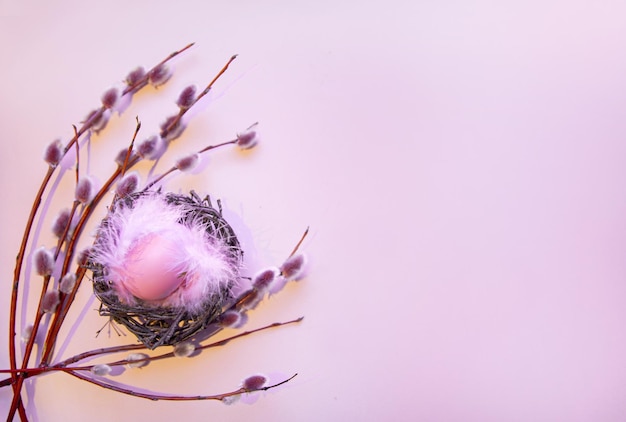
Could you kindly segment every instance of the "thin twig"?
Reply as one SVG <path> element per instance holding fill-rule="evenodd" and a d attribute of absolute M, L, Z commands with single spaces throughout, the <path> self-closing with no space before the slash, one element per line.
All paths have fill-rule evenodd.
<path fill-rule="evenodd" d="M 20 374 L 25 378 L 36 376 L 46 372 L 70 371 L 85 370 L 90 370 L 96 365 L 70 366 L 70 365 L 91 357 L 128 351 L 148 349 L 142 344 L 132 344 L 134 345 L 116 346 L 97 349 L 79 354 L 69 358 L 52 366 L 41 366 L 34 368 L 29 368 L 0 370 L 0 373 Z M 301 322 L 304 317 L 300 317 L 295 319 L 284 322 L 280 322 L 274 323 L 254 329 L 242 332 L 237 334 L 215 342 L 199 346 L 195 350 L 202 350 L 211 348 L 224 346 L 232 341 L 263 331 L 270 329 Z M 119 366 L 144 362 L 149 362 L 174 357 L 173 351 L 154 356 L 147 356 L 146 358 L 133 360 L 124 359 L 108 363 L 109 366 Z M 12 378 L 8 378 L 0 382 L 0 387 L 4 385 L 10 385 Z"/>
<path fill-rule="evenodd" d="M 141 127 L 141 123 L 137 115 L 136 118 L 136 127 L 130 144 L 127 150 L 122 167 L 121 176 L 124 176 L 125 173 L 127 168 L 129 159 L 132 154 L 132 152 L 136 138 Z"/>
<path fill-rule="evenodd" d="M 182 395 L 168 395 L 145 393 L 106 383 L 98 379 L 92 378 L 78 372 L 68 371 L 67 373 L 83 380 L 107 389 L 115 391 L 123 394 L 155 401 L 161 400 L 168 401 L 184 401 L 207 400 L 217 400 L 221 401 L 225 398 L 238 395 L 245 393 L 249 393 L 259 391 L 266 391 L 284 384 L 290 381 L 298 375 L 297 373 L 283 381 L 272 385 L 255 389 L 247 389 L 242 387 L 236 390 L 226 393 L 211 395 L 186 396 Z"/>
<path fill-rule="evenodd" d="M 307 227 L 305 231 L 296 245 L 290 254 L 288 258 L 292 257 L 297 251 L 306 237 L 309 231 L 309 227 Z"/>
<path fill-rule="evenodd" d="M 149 190 L 153 186 L 158 183 L 162 180 L 168 175 L 180 169 L 176 166 L 172 166 L 172 167 L 160 175 L 154 180 L 147 185 L 143 190 L 144 192 Z M 210 150 L 227 145 L 234 144 L 238 141 L 237 140 L 233 140 L 214 145 L 208 146 L 196 152 L 199 154 L 201 154 Z"/>
<path fill-rule="evenodd" d="M 211 81 L 204 89 L 194 100 L 189 107 L 181 109 L 175 117 L 161 133 L 161 137 L 165 139 L 168 133 L 179 124 L 182 118 L 186 112 L 202 98 L 209 93 L 213 86 L 220 77 L 225 73 L 229 66 L 237 57 L 237 55 L 233 55 L 222 68 L 213 78 Z"/>
<path fill-rule="evenodd" d="M 149 78 L 151 72 L 158 67 L 163 65 L 178 55 L 182 53 L 193 46 L 196 43 L 190 43 L 181 49 L 172 53 L 156 65 L 151 69 L 145 73 L 144 77 L 137 81 L 135 85 L 127 87 L 123 90 L 122 95 L 125 95 L 132 92 L 135 92 L 140 89 L 147 85 Z"/>
<path fill-rule="evenodd" d="M 133 345 L 116 346 L 98 349 L 83 353 L 69 358 L 57 364 L 50 368 L 52 370 L 76 363 L 88 358 L 106 354 L 119 353 L 124 351 L 141 350 L 148 349 L 142 344 L 137 344 Z M 211 343 L 197 347 L 197 350 L 201 350 L 223 346 L 234 340 L 266 330 L 301 322 L 304 317 L 300 317 L 295 319 L 284 322 L 280 322 L 274 323 L 254 329 L 242 332 L 227 338 Z M 133 361 L 123 360 L 118 361 L 108 364 L 112 366 L 147 361 L 157 360 L 174 356 L 172 352 L 164 354 Z"/>

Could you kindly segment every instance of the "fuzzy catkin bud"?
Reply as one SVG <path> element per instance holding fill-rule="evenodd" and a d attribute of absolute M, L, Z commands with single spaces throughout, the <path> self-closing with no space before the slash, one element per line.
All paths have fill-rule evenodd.
<path fill-rule="evenodd" d="M 88 247 L 79 252 L 76 257 L 76 261 L 79 266 L 84 267 L 88 264 L 91 252 L 91 248 Z"/>
<path fill-rule="evenodd" d="M 123 197 L 135 192 L 139 184 L 139 176 L 137 172 L 132 172 L 126 174 L 118 183 L 116 187 L 116 194 L 121 197 Z"/>
<path fill-rule="evenodd" d="M 70 222 L 70 209 L 62 209 L 59 213 L 53 222 L 52 227 L 52 232 L 56 237 L 61 238 L 65 232 Z"/>
<path fill-rule="evenodd" d="M 138 155 L 144 158 L 151 160 L 155 160 L 161 157 L 167 148 L 167 145 L 163 139 L 158 135 L 153 135 L 140 143 L 137 147 L 137 151 Z"/>
<path fill-rule="evenodd" d="M 108 109 L 112 109 L 118 101 L 119 95 L 117 88 L 110 88 L 102 95 L 101 100 L 102 103 L 104 107 Z"/>
<path fill-rule="evenodd" d="M 126 158 L 128 154 L 128 148 L 123 148 L 123 149 L 119 151 L 115 158 L 115 161 L 118 166 L 123 167 L 126 161 Z M 129 156 L 128 157 L 128 162 L 131 162 L 136 156 L 135 152 L 131 151 Z"/>
<path fill-rule="evenodd" d="M 260 291 L 256 289 L 251 291 L 247 294 L 245 298 L 239 305 L 241 309 L 246 310 L 251 310 L 255 308 L 262 301 L 265 292 Z"/>
<path fill-rule="evenodd" d="M 59 294 L 58 291 L 49 291 L 44 295 L 41 306 L 42 312 L 47 313 L 53 313 L 56 309 L 60 302 Z"/>
<path fill-rule="evenodd" d="M 95 189 L 93 181 L 88 177 L 82 177 L 78 182 L 76 186 L 75 193 L 75 199 L 82 204 L 86 204 L 90 202 L 93 198 L 95 194 Z"/>
<path fill-rule="evenodd" d="M 110 366 L 106 364 L 98 364 L 93 366 L 90 370 L 94 375 L 101 376 L 105 376 L 110 374 L 112 370 L 111 366 Z"/>
<path fill-rule="evenodd" d="M 298 254 L 290 257 L 281 265 L 280 269 L 281 273 L 286 279 L 291 280 L 295 280 L 302 275 L 305 263 L 306 262 L 304 254 Z"/>
<path fill-rule="evenodd" d="M 138 67 L 133 70 L 126 76 L 125 81 L 128 86 L 132 86 L 137 84 L 138 83 L 144 78 L 146 74 L 144 68 L 140 66 L 141 67 Z"/>
<path fill-rule="evenodd" d="M 244 150 L 253 148 L 259 142 L 259 138 L 256 131 L 252 130 L 248 130 L 242 133 L 237 134 L 237 140 L 236 144 L 240 148 Z"/>
<path fill-rule="evenodd" d="M 277 273 L 276 269 L 267 269 L 260 272 L 253 278 L 252 284 L 255 289 L 263 291 L 269 287 L 271 283 L 275 280 Z"/>
<path fill-rule="evenodd" d="M 41 247 L 35 251 L 33 257 L 33 265 L 37 274 L 41 276 L 48 276 L 52 273 L 54 266 L 55 262 L 53 252 L 45 247 Z"/>
<path fill-rule="evenodd" d="M 66 273 L 62 278 L 60 282 L 59 287 L 60 292 L 66 294 L 70 294 L 74 288 L 77 278 L 76 280 L 76 275 L 73 273 Z"/>
<path fill-rule="evenodd" d="M 241 387 L 249 391 L 259 390 L 265 386 L 268 380 L 266 376 L 260 374 L 256 374 L 249 377 L 244 380 Z"/>
<path fill-rule="evenodd" d="M 195 350 L 195 346 L 193 343 L 186 341 L 178 343 L 174 346 L 173 354 L 177 357 L 189 357 Z"/>
<path fill-rule="evenodd" d="M 149 357 L 147 354 L 143 353 L 132 353 L 127 356 L 126 360 L 128 361 L 127 366 L 129 368 L 140 368 L 148 365 L 149 364 L 149 360 L 144 360 Z"/>
<path fill-rule="evenodd" d="M 198 153 L 193 153 L 189 155 L 181 158 L 176 161 L 175 166 L 177 169 L 183 172 L 191 172 L 198 166 L 200 157 Z"/>
<path fill-rule="evenodd" d="M 191 85 L 183 89 L 179 96 L 176 103 L 180 108 L 180 109 L 185 110 L 189 108 L 194 104 L 196 96 L 196 86 Z"/>
<path fill-rule="evenodd" d="M 171 76 L 171 72 L 168 67 L 164 64 L 160 64 L 153 69 L 149 72 L 148 77 L 149 81 L 152 86 L 157 87 L 167 82 Z"/>
<path fill-rule="evenodd" d="M 160 125 L 160 136 L 167 141 L 171 141 L 179 137 L 183 132 L 185 128 L 177 114 L 169 117 Z"/>
<path fill-rule="evenodd" d="M 110 116 L 110 114 L 107 109 L 103 111 L 99 109 L 90 112 L 84 122 L 90 122 L 90 129 L 97 133 L 104 129 L 108 123 Z"/>
<path fill-rule="evenodd" d="M 241 323 L 242 317 L 240 313 L 232 310 L 228 310 L 221 314 L 219 318 L 218 322 L 221 327 L 237 327 Z"/>
<path fill-rule="evenodd" d="M 63 145 L 60 140 L 55 140 L 49 144 L 44 151 L 44 161 L 52 167 L 56 167 L 59 163 L 63 157 L 64 153 Z"/>

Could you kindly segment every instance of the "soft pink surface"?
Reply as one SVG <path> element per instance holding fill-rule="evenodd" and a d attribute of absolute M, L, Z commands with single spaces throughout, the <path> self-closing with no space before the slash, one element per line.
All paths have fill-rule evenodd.
<path fill-rule="evenodd" d="M 607 1 L 424 1 L 295 3 L 283 1 L 232 3 L 116 1 L 94 4 L 65 0 L 38 5 L 3 1 L 8 17 L 0 18 L 2 153 L 2 265 L 5 295 L 0 297 L 0 309 L 7 309 L 10 273 L 26 212 L 45 168 L 40 159 L 44 146 L 56 136 L 70 137 L 72 128 L 95 104 L 102 93 L 138 64 L 148 66 L 193 40 L 198 44 L 175 64 L 174 75 L 165 87 L 138 95 L 121 119 L 113 118 L 105 134 L 92 140 L 91 172 L 103 178 L 113 165 L 109 159 L 128 143 L 139 114 L 146 138 L 172 110 L 179 92 L 192 82 L 202 87 L 234 52 L 240 56 L 160 167 L 165 170 L 180 156 L 209 144 L 228 140 L 258 119 L 261 144 L 247 154 L 221 150 L 209 156 L 203 172 L 171 180 L 169 189 L 194 189 L 223 199 L 227 215 L 241 232 L 251 272 L 283 262 L 306 225 L 312 233 L 303 246 L 310 259 L 308 278 L 286 288 L 250 315 L 247 328 L 304 315 L 303 324 L 257 335 L 192 358 L 164 361 L 111 379 L 159 391 L 194 394 L 226 391 L 257 371 L 277 380 L 298 372 L 294 381 L 247 404 L 149 402 L 104 391 L 58 373 L 41 378 L 33 385 L 39 420 L 159 420 L 186 419 L 296 421 L 341 420 L 506 421 L 622 421 L 626 419 L 626 306 L 626 185 L 626 47 L 625 4 Z M 103 325 L 86 285 L 82 290 L 83 321 L 62 355 L 133 340 L 93 334 Z M 7 314 L 0 312 L 0 337 L 7 338 Z M 71 199 L 71 177 L 58 190 Z M 0 390 L 0 408 L 9 401 L 10 391 Z M 5 350 L 0 350 L 0 367 L 9 365 Z M 44 223 L 42 244 L 51 224 Z"/>

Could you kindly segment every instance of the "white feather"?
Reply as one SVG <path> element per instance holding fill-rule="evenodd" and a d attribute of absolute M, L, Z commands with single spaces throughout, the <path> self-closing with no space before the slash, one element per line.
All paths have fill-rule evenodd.
<path fill-rule="evenodd" d="M 168 248 L 165 255 L 169 261 L 162 263 L 167 270 L 180 275 L 182 284 L 165 299 L 149 302 L 156 306 L 178 307 L 183 306 L 192 311 L 199 309 L 208 296 L 219 292 L 238 278 L 238 266 L 229 259 L 229 246 L 222 241 L 207 234 L 206 229 L 199 219 L 184 224 L 178 223 L 186 212 L 185 207 L 166 203 L 164 196 L 158 193 L 143 195 L 135 200 L 132 208 L 118 205 L 107 217 L 107 222 L 99 231 L 97 240 L 91 256 L 93 261 L 104 266 L 106 276 L 111 282 L 120 300 L 128 304 L 136 304 L 136 299 L 130 291 L 142 287 L 130 283 L 151 283 L 136 269 L 142 267 L 133 261 L 131 251 L 143 242 L 148 242 L 156 236 L 167 239 Z"/>

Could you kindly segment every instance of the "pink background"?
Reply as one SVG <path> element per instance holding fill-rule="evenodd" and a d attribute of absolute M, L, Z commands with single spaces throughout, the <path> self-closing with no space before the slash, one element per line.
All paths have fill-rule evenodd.
<path fill-rule="evenodd" d="M 2 187 L 0 268 L 4 271 L 0 309 L 8 309 L 11 270 L 28 208 L 45 169 L 40 152 L 51 139 L 71 136 L 71 124 L 79 122 L 104 92 L 137 65 L 149 66 L 191 41 L 198 45 L 175 61 L 174 78 L 158 92 L 148 89 L 99 137 L 93 137 L 90 170 L 102 179 L 113 168 L 109 157 L 127 144 L 139 114 L 147 137 L 171 111 L 178 92 L 189 83 L 204 85 L 233 53 L 241 54 L 160 167 L 167 168 L 176 156 L 228 139 L 257 119 L 264 141 L 251 155 L 219 150 L 201 174 L 176 178 L 167 186 L 173 190 L 195 190 L 222 198 L 250 250 L 250 271 L 282 261 L 307 224 L 312 233 L 303 246 L 310 258 L 310 274 L 302 283 L 291 285 L 250 314 L 248 328 L 305 315 L 303 324 L 264 333 L 188 359 L 163 361 L 112 379 L 167 393 L 208 394 L 234 389 L 243 378 L 258 371 L 279 379 L 298 371 L 299 376 L 283 388 L 261 394 L 256 403 L 227 406 L 213 402 L 152 402 L 111 393 L 59 373 L 40 378 L 34 385 L 37 411 L 32 420 L 50 421 L 171 420 L 256 420 L 287 421 L 349 420 L 500 421 L 622 421 L 626 419 L 625 190 L 626 156 L 626 4 L 608 1 L 452 1 L 295 2 L 113 1 L 104 2 L 0 0 L 1 183 Z M 86 283 L 75 313 L 86 312 L 64 355 L 133 340 L 93 334 L 102 324 Z M 7 339 L 7 311 L 0 312 L 0 338 Z M 60 197 L 72 198 L 71 180 L 59 187 Z M 0 390 L 0 408 L 8 406 L 10 391 Z M 0 367 L 9 366 L 5 346 L 0 349 Z M 48 240 L 46 220 L 40 244 Z"/>

